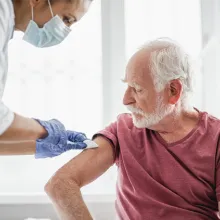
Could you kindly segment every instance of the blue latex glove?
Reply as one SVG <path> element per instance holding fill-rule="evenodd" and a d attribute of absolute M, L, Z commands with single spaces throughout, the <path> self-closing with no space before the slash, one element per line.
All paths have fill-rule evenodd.
<path fill-rule="evenodd" d="M 38 122 L 47 130 L 48 134 L 47 138 L 42 139 L 38 139 L 36 142 L 36 150 L 35 157 L 36 159 L 41 158 L 54 157 L 59 155 L 69 150 L 74 149 L 83 149 L 87 147 L 87 145 L 82 141 L 87 140 L 87 137 L 83 133 L 72 131 L 66 131 L 64 125 L 60 122 L 58 120 L 54 119 L 47 121 L 42 121 L 38 119 L 34 119 Z M 71 140 L 71 143 L 67 142 Z"/>

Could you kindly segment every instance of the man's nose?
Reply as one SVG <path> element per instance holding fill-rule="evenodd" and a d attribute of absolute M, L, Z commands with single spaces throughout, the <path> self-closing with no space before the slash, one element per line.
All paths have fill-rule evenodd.
<path fill-rule="evenodd" d="M 123 100 L 123 104 L 126 105 L 130 105 L 134 103 L 135 102 L 133 96 L 132 98 L 132 93 L 131 88 L 127 88 L 127 90 L 125 92 Z"/>

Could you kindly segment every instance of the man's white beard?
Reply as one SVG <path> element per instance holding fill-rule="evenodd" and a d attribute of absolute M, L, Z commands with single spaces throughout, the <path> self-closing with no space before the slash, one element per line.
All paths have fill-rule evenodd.
<path fill-rule="evenodd" d="M 149 114 L 144 112 L 141 110 L 133 107 L 129 105 L 127 105 L 128 110 L 132 112 L 130 113 L 136 113 L 142 116 L 140 119 L 138 118 L 133 114 L 132 115 L 133 122 L 136 127 L 141 128 L 149 128 L 157 124 L 165 117 L 173 112 L 173 107 L 174 106 L 170 105 L 165 106 L 162 102 L 162 98 L 160 97 L 158 97 L 157 104 L 157 108 L 156 106 L 155 112 Z"/>

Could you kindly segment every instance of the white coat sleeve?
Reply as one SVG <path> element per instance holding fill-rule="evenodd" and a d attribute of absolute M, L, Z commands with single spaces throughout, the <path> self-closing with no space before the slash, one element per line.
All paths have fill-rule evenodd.
<path fill-rule="evenodd" d="M 12 123 L 14 119 L 14 113 L 2 102 L 2 98 L 4 90 L 7 77 L 8 67 L 8 43 L 12 35 L 14 26 L 13 24 L 14 14 L 13 8 L 11 0 L 0 0 L 0 135 L 4 133 L 10 126 Z"/>

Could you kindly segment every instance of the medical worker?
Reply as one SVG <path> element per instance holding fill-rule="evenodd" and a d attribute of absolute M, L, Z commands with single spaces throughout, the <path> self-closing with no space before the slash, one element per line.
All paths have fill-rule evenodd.
<path fill-rule="evenodd" d="M 87 147 L 86 143 L 87 138 L 83 133 L 72 131 L 67 131 L 62 123 L 54 119 L 46 121 L 24 117 L 13 112 L 2 102 L 2 98 L 7 77 L 8 67 L 8 43 L 13 37 L 13 32 L 17 30 L 24 32 L 23 40 L 37 47 L 42 48 L 53 46 L 59 44 L 67 37 L 71 30 L 70 26 L 79 20 L 87 11 L 92 0 L 0 0 L 0 155 L 27 155 L 34 154 L 36 158 L 42 158 L 58 156 L 62 153 L 72 149 L 83 149 Z"/>

